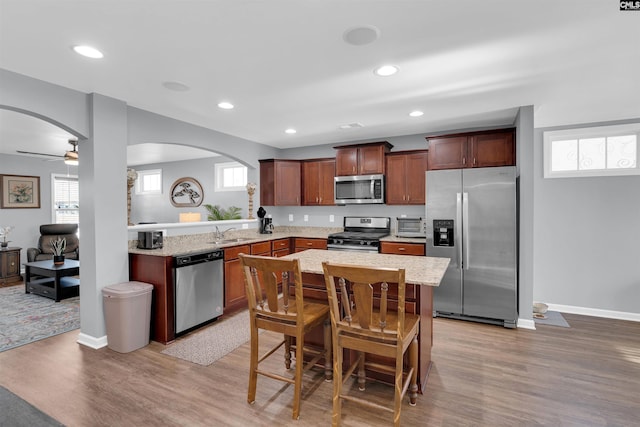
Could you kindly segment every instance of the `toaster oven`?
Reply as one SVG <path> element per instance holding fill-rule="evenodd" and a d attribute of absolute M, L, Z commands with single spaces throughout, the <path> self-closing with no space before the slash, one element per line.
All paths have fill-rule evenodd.
<path fill-rule="evenodd" d="M 426 237 L 426 222 L 423 218 L 419 217 L 410 218 L 408 217 L 397 217 L 396 220 L 396 236 L 401 237 Z"/>

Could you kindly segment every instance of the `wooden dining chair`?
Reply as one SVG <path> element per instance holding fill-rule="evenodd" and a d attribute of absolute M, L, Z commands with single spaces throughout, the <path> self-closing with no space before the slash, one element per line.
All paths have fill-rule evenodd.
<path fill-rule="evenodd" d="M 255 402 L 258 374 L 274 379 L 294 384 L 293 419 L 299 419 L 303 372 L 313 367 L 320 359 L 325 358 L 325 379 L 330 382 L 333 374 L 331 367 L 331 340 L 329 314 L 329 308 L 327 304 L 310 302 L 303 300 L 302 277 L 299 260 L 284 260 L 277 258 L 240 254 L 250 314 L 251 342 L 248 401 L 251 405 Z M 285 351 L 284 360 L 286 369 L 291 369 L 291 353 L 295 348 L 295 372 L 292 378 L 261 369 L 258 365 L 284 345 Z M 284 334 L 282 341 L 259 358 L 258 352 L 259 328 Z M 320 349 L 304 345 L 304 334 L 324 323 L 324 348 Z M 304 353 L 312 355 L 311 359 L 305 365 L 304 360 Z M 282 290 L 278 288 L 279 280 L 276 276 L 282 274 Z M 292 281 L 294 288 L 293 296 L 289 287 Z"/>
<path fill-rule="evenodd" d="M 324 262 L 323 267 L 330 309 L 334 351 L 334 379 L 332 425 L 338 427 L 341 417 L 342 400 L 351 401 L 393 413 L 395 426 L 399 426 L 402 400 L 409 390 L 410 405 L 415 407 L 417 395 L 418 343 L 417 339 L 420 320 L 418 315 L 405 313 L 405 269 L 371 268 L 348 265 L 341 265 Z M 393 408 L 343 392 L 343 385 L 357 368 L 358 385 L 361 391 L 365 391 L 365 368 L 367 364 L 366 353 L 393 358 L 395 362 L 395 368 L 375 363 L 376 369 L 386 371 L 395 376 L 395 394 Z M 397 283 L 398 291 L 397 300 L 398 306 L 397 311 L 388 310 L 388 302 L 389 284 Z M 345 349 L 355 350 L 357 356 L 343 376 L 343 353 Z M 405 372 L 403 364 L 404 354 L 409 349 L 409 369 Z"/>

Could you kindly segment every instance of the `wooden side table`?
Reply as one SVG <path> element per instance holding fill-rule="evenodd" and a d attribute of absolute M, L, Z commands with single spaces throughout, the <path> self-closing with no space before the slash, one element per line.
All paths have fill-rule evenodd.
<path fill-rule="evenodd" d="M 0 249 L 0 284 L 5 284 L 22 281 L 22 277 L 20 274 L 20 254 L 21 248 L 17 247 L 8 247 Z"/>

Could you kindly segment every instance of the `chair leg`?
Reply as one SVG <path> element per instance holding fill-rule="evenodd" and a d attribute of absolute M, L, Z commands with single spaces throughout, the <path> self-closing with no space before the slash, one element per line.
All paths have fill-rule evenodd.
<path fill-rule="evenodd" d="M 341 399 L 343 379 L 342 376 L 343 352 L 342 348 L 339 347 L 337 337 L 333 335 L 334 352 L 333 363 L 334 364 L 333 399 L 332 427 L 336 427 L 339 426 L 341 417 Z"/>
<path fill-rule="evenodd" d="M 293 413 L 292 417 L 295 421 L 299 418 L 301 393 L 303 372 L 304 364 L 303 347 L 303 343 L 304 337 L 301 335 L 296 337 L 296 349 L 295 372 L 294 395 L 293 409 Z"/>
<path fill-rule="evenodd" d="M 331 324 L 328 318 L 324 322 L 324 344 L 325 366 L 325 381 L 332 382 L 333 370 L 331 361 L 332 353 L 332 341 Z"/>
<path fill-rule="evenodd" d="M 247 401 L 252 405 L 255 401 L 257 382 L 258 354 L 258 333 L 257 329 L 255 325 L 254 319 L 251 319 L 251 340 L 250 363 L 250 367 L 249 384 Z"/>
<path fill-rule="evenodd" d="M 413 370 L 411 381 L 409 389 L 410 405 L 415 407 L 418 393 L 417 379 L 418 365 L 418 341 L 416 336 L 412 341 L 409 348 L 409 353 L 410 365 Z"/>
<path fill-rule="evenodd" d="M 365 371 L 365 353 L 363 352 L 359 352 L 358 355 L 359 358 L 358 363 L 358 370 L 357 377 L 358 387 L 360 391 L 364 391 L 365 389 L 366 378 Z"/>
<path fill-rule="evenodd" d="M 402 353 L 396 357 L 395 379 L 394 406 L 394 426 L 400 426 L 400 420 L 402 400 L 403 378 L 403 360 Z"/>
<path fill-rule="evenodd" d="M 285 346 L 285 355 L 284 353 L 285 361 L 285 366 L 287 370 L 291 368 L 291 343 L 292 337 L 287 335 L 284 336 Z"/>

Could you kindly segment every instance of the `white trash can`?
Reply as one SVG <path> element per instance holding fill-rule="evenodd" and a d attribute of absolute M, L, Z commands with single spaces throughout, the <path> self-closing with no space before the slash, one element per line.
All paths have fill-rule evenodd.
<path fill-rule="evenodd" d="M 122 353 L 127 353 L 148 345 L 150 338 L 150 324 L 151 306 L 153 285 L 141 282 L 133 281 L 106 286 L 102 289 L 108 346 L 112 350 Z"/>

